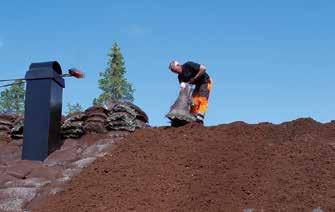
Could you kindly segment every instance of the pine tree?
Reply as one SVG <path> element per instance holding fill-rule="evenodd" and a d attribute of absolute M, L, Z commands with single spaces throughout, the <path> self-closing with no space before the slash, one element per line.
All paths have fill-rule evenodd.
<path fill-rule="evenodd" d="M 109 56 L 108 67 L 105 71 L 100 73 L 99 87 L 102 91 L 101 95 L 93 101 L 93 105 L 101 105 L 107 107 L 111 102 L 120 101 L 134 101 L 133 92 L 134 94 L 134 89 L 132 88 L 132 84 L 129 83 L 125 77 L 126 71 L 124 59 L 120 50 L 120 48 L 117 43 L 114 43 L 112 48 L 108 56 Z"/>
<path fill-rule="evenodd" d="M 14 84 L 4 90 L 0 93 L 0 112 L 3 113 L 9 113 L 22 114 L 24 111 L 24 102 L 25 90 L 25 86 L 23 81 L 17 80 Z"/>
<path fill-rule="evenodd" d="M 67 105 L 67 115 L 71 115 L 77 113 L 84 111 L 83 110 L 82 106 L 78 103 L 73 104 L 69 103 Z"/>

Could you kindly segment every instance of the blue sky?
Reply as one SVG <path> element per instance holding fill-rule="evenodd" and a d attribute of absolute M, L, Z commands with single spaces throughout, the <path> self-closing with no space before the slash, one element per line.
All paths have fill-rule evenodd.
<path fill-rule="evenodd" d="M 168 121 L 164 116 L 178 95 L 178 87 L 176 76 L 167 69 L 170 60 L 175 59 L 182 62 L 190 60 L 204 64 L 214 81 L 214 86 L 206 119 L 206 125 L 213 125 L 240 120 L 252 123 L 267 121 L 277 123 L 301 117 L 312 117 L 321 122 L 325 122 L 335 119 L 334 81 L 335 73 L 335 13 L 335 2 L 330 0 L 308 0 L 210 1 L 115 1 L 111 0 L 79 1 L 44 1 L 40 0 L 28 1 L 11 0 L 2 2 L 0 8 L 0 69 L 2 78 L 22 77 L 32 62 L 58 60 L 65 71 L 71 67 L 77 67 L 85 71 L 87 76 L 84 80 L 67 79 L 64 94 L 64 104 L 78 102 L 89 108 L 94 97 L 99 96 L 98 84 L 98 74 L 106 68 L 107 54 L 114 41 L 119 43 L 126 62 L 127 77 L 136 90 L 134 102 L 148 113 L 151 125 L 167 125 Z"/>

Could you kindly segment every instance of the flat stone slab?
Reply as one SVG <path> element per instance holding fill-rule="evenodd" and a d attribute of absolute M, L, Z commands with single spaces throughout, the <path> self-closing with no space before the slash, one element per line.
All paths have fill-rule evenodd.
<path fill-rule="evenodd" d="M 66 139 L 61 147 L 61 150 L 70 149 L 81 147 L 81 148 L 85 148 L 87 146 L 85 145 L 78 139 Z"/>
<path fill-rule="evenodd" d="M 5 182 L 16 180 L 17 178 L 14 177 L 7 174 L 3 171 L 1 172 L 0 173 L 0 187 L 1 189 Z"/>
<path fill-rule="evenodd" d="M 15 161 L 12 161 L 7 163 L 7 167 L 5 171 L 6 173 L 7 174 L 14 177 L 19 179 L 23 179 L 31 173 L 34 169 L 38 169 L 42 167 L 43 167 L 43 163 L 39 161 L 38 161 L 19 160 Z"/>
<path fill-rule="evenodd" d="M 89 147 L 84 150 L 82 154 L 84 158 L 85 157 L 93 157 L 99 154 L 104 153 L 112 149 L 113 145 L 112 143 L 108 144 L 109 143 L 105 144 L 96 144 Z"/>
<path fill-rule="evenodd" d="M 0 163 L 5 163 L 9 161 L 18 160 L 22 159 L 21 158 L 21 150 L 22 148 L 16 145 L 12 144 L 8 144 L 4 145 L 1 145 Z"/>
<path fill-rule="evenodd" d="M 30 179 L 26 179 L 22 180 L 23 179 L 18 180 L 8 181 L 1 186 L 1 187 L 8 188 L 20 187 L 29 188 L 39 188 L 51 183 L 51 181 L 44 178 L 28 178 Z"/>
<path fill-rule="evenodd" d="M 50 165 L 65 165 L 74 161 L 78 159 L 77 148 L 75 147 L 72 148 L 64 149 L 57 150 L 51 154 L 49 156 L 45 161 L 45 164 Z"/>
<path fill-rule="evenodd" d="M 20 188 L 14 188 L 0 189 L 0 211 L 21 211 L 25 204 L 32 200 L 35 197 L 37 190 L 36 188 L 24 188 L 18 187 Z"/>
<path fill-rule="evenodd" d="M 54 180 L 62 176 L 62 171 L 65 169 L 63 168 L 65 167 L 56 165 L 54 166 L 49 166 L 45 165 L 37 169 L 32 170 L 28 176 L 26 177 L 29 178 L 44 178 L 50 180 Z"/>
<path fill-rule="evenodd" d="M 87 167 L 91 164 L 96 160 L 96 157 L 87 157 L 89 158 L 85 158 L 74 162 L 69 165 L 69 167 L 78 168 L 83 169 L 81 168 L 85 168 Z"/>
<path fill-rule="evenodd" d="M 69 168 L 65 170 L 64 169 L 63 176 L 63 177 L 57 179 L 56 184 L 62 184 L 68 181 L 73 177 L 78 175 L 81 171 L 81 169 L 79 168 Z"/>

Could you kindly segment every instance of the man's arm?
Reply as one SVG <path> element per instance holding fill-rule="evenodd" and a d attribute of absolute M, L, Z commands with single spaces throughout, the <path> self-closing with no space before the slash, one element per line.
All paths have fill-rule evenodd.
<path fill-rule="evenodd" d="M 195 82 L 197 81 L 195 80 L 198 80 L 206 71 L 206 67 L 204 65 L 200 65 L 199 68 L 198 72 L 195 77 L 191 79 L 189 83 L 191 83 L 191 84 Z"/>
<path fill-rule="evenodd" d="M 206 71 L 206 67 L 204 65 L 200 65 L 198 73 L 194 78 L 197 79 L 203 75 Z"/>

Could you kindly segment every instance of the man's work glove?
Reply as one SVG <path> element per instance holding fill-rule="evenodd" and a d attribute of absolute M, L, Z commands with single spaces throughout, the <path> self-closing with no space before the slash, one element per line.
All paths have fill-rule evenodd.
<path fill-rule="evenodd" d="M 193 84 L 195 84 L 196 80 L 196 78 L 191 78 L 188 83 Z"/>

